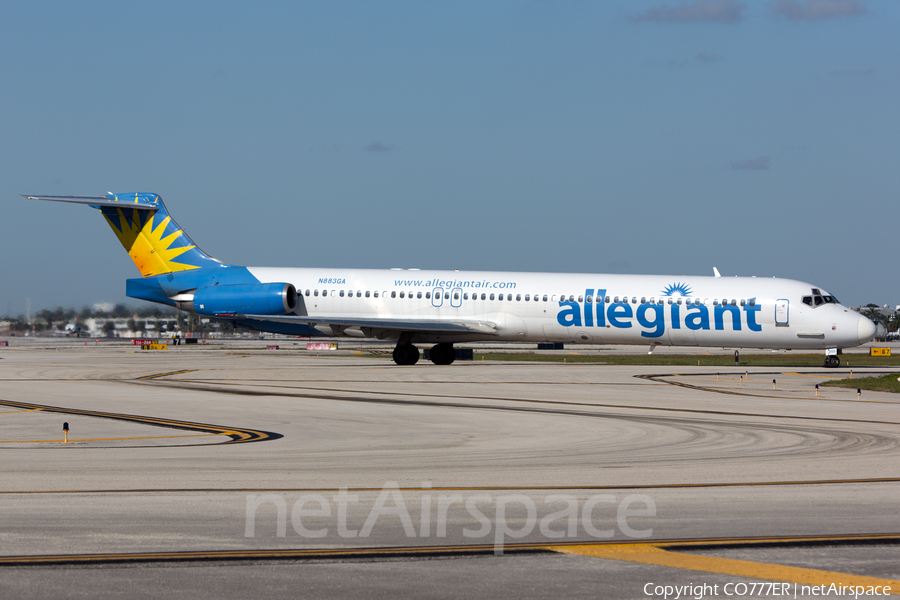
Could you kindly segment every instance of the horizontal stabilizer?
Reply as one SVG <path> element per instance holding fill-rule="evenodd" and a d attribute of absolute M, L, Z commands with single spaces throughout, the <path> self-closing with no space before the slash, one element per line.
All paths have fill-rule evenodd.
<path fill-rule="evenodd" d="M 370 318 L 353 318 L 318 316 L 305 316 L 233 315 L 237 318 L 286 323 L 294 323 L 312 325 L 323 325 L 343 327 L 360 327 L 384 330 L 407 331 L 434 333 L 479 333 L 491 335 L 499 335 L 494 323 L 482 321 L 453 320 L 455 321 Z"/>
<path fill-rule="evenodd" d="M 107 207 L 105 206 L 157 211 L 160 207 L 155 195 L 141 194 L 130 194 L 119 196 L 48 196 L 22 195 L 28 199 L 63 202 L 83 204 L 99 207 Z"/>

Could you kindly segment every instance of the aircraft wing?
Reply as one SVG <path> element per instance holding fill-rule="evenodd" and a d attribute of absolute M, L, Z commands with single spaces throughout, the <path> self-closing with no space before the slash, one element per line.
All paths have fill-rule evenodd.
<path fill-rule="evenodd" d="M 496 324 L 488 321 L 462 320 L 424 320 L 380 318 L 375 317 L 361 318 L 355 318 L 320 316 L 305 316 L 287 315 L 281 316 L 259 315 L 236 315 L 228 318 L 239 318 L 275 322 L 305 324 L 313 326 L 320 325 L 402 331 L 436 333 L 479 333 L 491 335 L 499 335 Z"/>

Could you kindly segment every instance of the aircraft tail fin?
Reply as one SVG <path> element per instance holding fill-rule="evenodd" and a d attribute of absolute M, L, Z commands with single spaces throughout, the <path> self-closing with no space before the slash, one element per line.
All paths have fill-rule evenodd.
<path fill-rule="evenodd" d="M 109 194 L 105 196 L 45 196 L 23 195 L 30 199 L 86 204 L 100 211 L 144 277 L 208 267 L 228 266 L 202 252 L 170 217 L 160 197 L 155 194 L 145 193 Z"/>

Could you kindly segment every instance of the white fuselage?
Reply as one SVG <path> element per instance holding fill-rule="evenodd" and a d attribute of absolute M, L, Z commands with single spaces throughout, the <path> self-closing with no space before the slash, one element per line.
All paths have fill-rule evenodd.
<path fill-rule="evenodd" d="M 365 318 L 480 321 L 494 324 L 497 334 L 419 334 L 413 341 L 446 342 L 488 340 L 730 347 L 738 348 L 817 349 L 852 347 L 870 340 L 875 331 L 869 321 L 810 284 L 794 280 L 767 278 L 501 272 L 479 272 L 306 268 L 248 268 L 260 282 L 286 282 L 295 285 L 302 300 L 295 313 L 299 315 Z M 364 336 L 355 328 L 318 328 L 329 335 Z"/>

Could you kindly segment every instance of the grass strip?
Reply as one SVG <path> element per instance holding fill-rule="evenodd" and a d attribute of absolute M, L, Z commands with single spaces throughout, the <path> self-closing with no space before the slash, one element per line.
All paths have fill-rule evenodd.
<path fill-rule="evenodd" d="M 900 374 L 895 373 L 877 377 L 869 377 L 849 379 L 834 380 L 825 382 L 819 385 L 825 386 L 838 387 L 874 391 L 900 393 Z"/>

